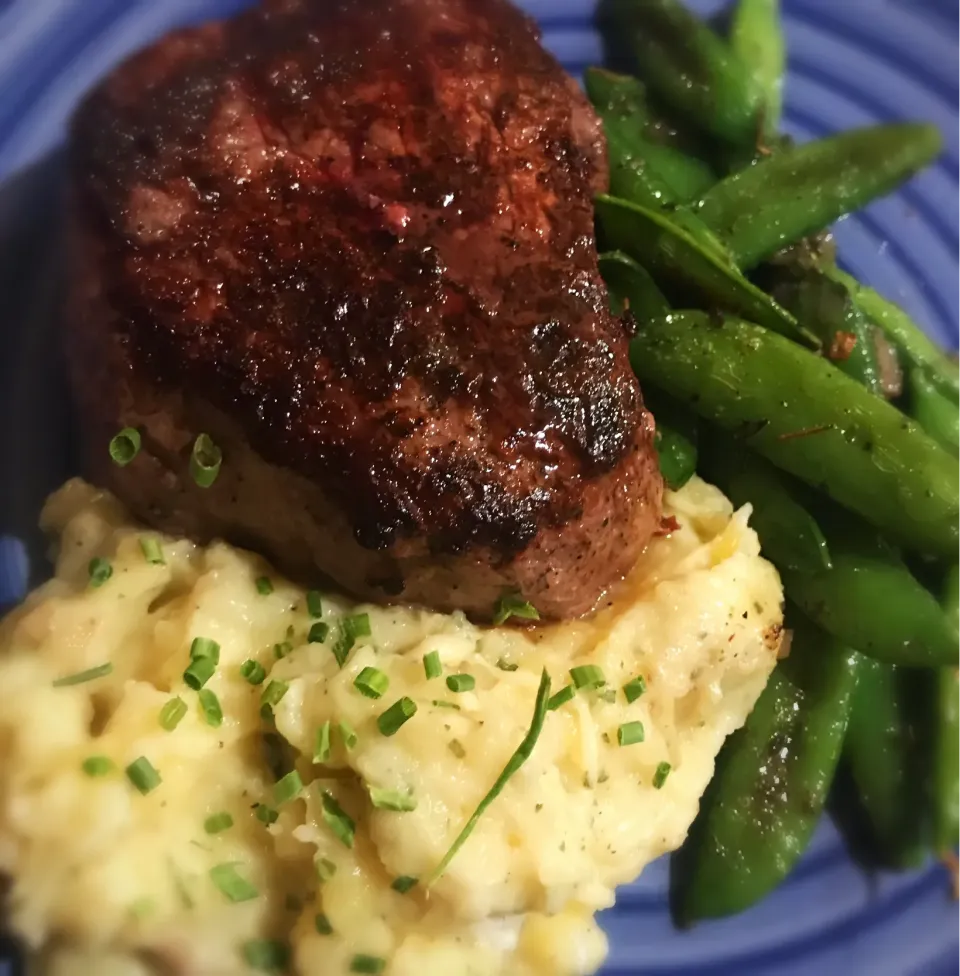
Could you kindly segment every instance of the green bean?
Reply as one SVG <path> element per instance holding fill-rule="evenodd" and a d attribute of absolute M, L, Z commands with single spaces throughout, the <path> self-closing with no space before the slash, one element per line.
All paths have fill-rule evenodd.
<path fill-rule="evenodd" d="M 779 0 L 739 0 L 734 10 L 730 33 L 730 43 L 733 51 L 747 67 L 763 94 L 762 107 L 763 132 L 768 139 L 776 136 L 781 118 L 783 77 L 786 61 L 786 44 L 781 22 Z"/>
<path fill-rule="evenodd" d="M 658 282 L 666 282 L 684 293 L 686 300 L 698 299 L 708 309 L 720 308 L 743 315 L 771 329 L 812 346 L 818 344 L 815 336 L 799 326 L 791 315 L 730 265 L 711 243 L 708 230 L 703 237 L 695 237 L 697 217 L 679 210 L 670 216 L 605 195 L 596 197 L 596 213 L 604 236 L 610 246 L 625 251 L 647 268 Z"/>
<path fill-rule="evenodd" d="M 960 842 L 960 688 L 957 669 L 950 668 L 938 670 L 936 678 L 937 693 L 933 769 L 933 833 L 935 850 L 942 855 L 949 854 Z M 960 582 L 955 564 L 947 574 L 943 589 L 941 605 L 955 628 L 960 620 L 958 609 Z"/>
<path fill-rule="evenodd" d="M 844 762 L 849 770 L 870 830 L 874 855 L 886 866 L 901 868 L 916 866 L 922 862 L 926 846 L 926 788 L 924 763 L 918 762 L 917 745 L 923 737 L 917 685 L 929 679 L 927 673 L 910 671 L 865 658 L 859 662 L 857 686 L 853 696 L 844 748 Z"/>
<path fill-rule="evenodd" d="M 697 471 L 699 433 L 697 418 L 686 408 L 659 390 L 647 388 L 644 395 L 647 407 L 653 412 L 656 423 L 655 444 L 664 481 L 670 490 L 680 490 Z"/>
<path fill-rule="evenodd" d="M 748 70 L 716 34 L 677 0 L 609 0 L 602 7 L 601 20 L 629 42 L 636 70 L 658 96 L 681 116 L 720 140 L 734 144 L 751 144 L 757 137 L 762 94 Z"/>
<path fill-rule="evenodd" d="M 957 404 L 939 391 L 926 371 L 918 367 L 913 367 L 907 377 L 907 411 L 928 434 L 955 455 L 960 454 L 960 411 Z"/>
<path fill-rule="evenodd" d="M 741 448 L 730 438 L 712 431 L 710 437 L 704 439 L 701 461 L 704 476 L 721 488 L 737 507 L 750 503 L 754 509 L 750 521 L 760 540 L 762 553 L 781 569 L 807 573 L 829 570 L 833 566 L 828 544 L 817 522 L 804 506 L 796 488 L 785 475 L 768 462 Z"/>
<path fill-rule="evenodd" d="M 824 359 L 755 324 L 693 312 L 683 312 L 647 321 L 632 342 L 631 361 L 641 381 L 659 385 L 719 427 L 737 432 L 748 445 L 780 467 L 823 491 L 914 551 L 955 557 L 959 541 L 957 520 L 960 490 L 957 462 L 887 401 L 875 397 Z"/>
<path fill-rule="evenodd" d="M 939 155 L 943 137 L 934 125 L 901 123 L 855 130 L 778 152 L 716 184 L 702 199 L 698 214 L 729 248 L 738 266 L 746 271 L 785 246 L 824 229 L 842 216 L 891 191 Z"/>
<path fill-rule="evenodd" d="M 610 251 L 599 255 L 599 269 L 607 285 L 613 313 L 619 315 L 629 310 L 637 321 L 642 321 L 669 313 L 670 306 L 648 272 L 634 260 L 621 251 Z"/>
<path fill-rule="evenodd" d="M 788 657 L 778 664 L 743 728 L 730 737 L 718 758 L 716 772 L 708 788 L 685 846 L 671 865 L 671 900 L 675 918 L 682 924 L 734 914 L 761 900 L 785 878 L 807 846 L 821 814 L 842 746 L 859 662 L 857 656 L 798 615 Z"/>

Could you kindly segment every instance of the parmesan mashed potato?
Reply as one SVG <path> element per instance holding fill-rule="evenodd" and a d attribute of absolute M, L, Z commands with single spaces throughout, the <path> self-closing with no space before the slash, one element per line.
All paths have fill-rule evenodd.
<path fill-rule="evenodd" d="M 134 524 L 114 498 L 75 479 L 49 499 L 42 524 L 60 537 L 56 573 L 0 625 L 0 870 L 11 879 L 8 922 L 30 947 L 33 969 L 48 976 L 210 976 L 281 971 L 312 976 L 378 971 L 390 976 L 541 976 L 591 973 L 602 964 L 607 945 L 593 914 L 613 903 L 615 888 L 682 843 L 725 737 L 743 723 L 774 666 L 781 632 L 782 587 L 746 520 L 716 489 L 696 479 L 665 502 L 677 528 L 656 538 L 615 600 L 588 620 L 541 626 L 477 627 L 461 615 L 356 603 L 323 593 L 322 607 L 248 551 L 157 536 Z M 528 760 L 505 785 L 438 881 L 426 882 L 530 728 L 542 668 L 560 691 L 582 664 L 601 668 L 605 686 L 581 690 L 549 714 Z M 183 679 L 197 637 L 219 644 L 219 664 L 203 690 L 214 693 L 223 717 Z M 405 695 L 417 710 L 393 735 L 383 734 L 377 718 Z M 343 619 L 368 614 L 369 634 L 357 636 L 340 668 L 333 648 L 345 647 Z M 353 682 L 369 666 L 390 679 L 381 698 L 366 697 Z M 428 680 L 423 657 L 437 651 L 444 674 Z M 475 687 L 454 693 L 445 678 L 472 675 Z M 622 688 L 640 676 L 646 688 L 637 698 Z M 140 787 L 126 770 L 139 759 Z M 157 542 L 163 563 L 147 558 Z"/>

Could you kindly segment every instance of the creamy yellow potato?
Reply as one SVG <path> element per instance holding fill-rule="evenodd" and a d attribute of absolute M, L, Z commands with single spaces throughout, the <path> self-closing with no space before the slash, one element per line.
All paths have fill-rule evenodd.
<path fill-rule="evenodd" d="M 0 870 L 11 878 L 10 923 L 32 948 L 37 969 L 51 976 L 181 974 L 201 976 L 278 970 L 285 954 L 293 974 L 380 972 L 393 976 L 589 974 L 601 964 L 607 947 L 593 913 L 613 903 L 615 887 L 682 842 L 723 741 L 747 717 L 775 662 L 781 626 L 781 585 L 746 521 L 717 490 L 696 479 L 665 502 L 680 528 L 654 540 L 617 598 L 589 620 L 537 627 L 479 627 L 459 615 L 355 603 L 323 593 L 321 618 L 311 614 L 307 595 L 249 552 L 157 536 L 135 525 L 112 497 L 73 480 L 48 501 L 43 524 L 60 539 L 56 573 L 0 626 Z M 569 683 L 571 667 L 600 667 L 604 687 L 581 690 L 548 714 L 528 760 L 505 785 L 440 878 L 439 862 L 529 730 L 541 672 L 546 668 L 556 693 Z M 210 713 L 214 701 L 183 681 L 196 637 L 219 644 L 219 661 L 203 691 L 215 694 L 223 722 Z M 377 719 L 403 697 L 416 705 L 416 713 L 388 736 Z M 386 687 L 380 698 L 367 697 L 354 683 L 365 667 Z M 358 617 L 370 626 L 345 653 L 344 620 Z M 160 781 L 134 783 L 126 768 L 138 761 Z M 428 680 L 423 657 L 437 652 L 444 673 Z M 445 678 L 469 674 L 474 687 L 454 692 Z M 630 702 L 622 687 L 640 676 L 646 689 Z M 176 710 L 182 700 L 186 713 L 170 731 L 160 721 Z M 158 542 L 164 562 L 149 562 L 143 543 Z M 247 661 L 260 664 L 266 680 L 249 682 Z M 282 795 L 295 769 L 303 787 Z M 91 559 L 106 560 L 91 578 Z"/>

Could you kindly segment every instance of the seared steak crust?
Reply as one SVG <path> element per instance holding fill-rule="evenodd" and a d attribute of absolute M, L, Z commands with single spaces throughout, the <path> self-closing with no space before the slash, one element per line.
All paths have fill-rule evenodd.
<path fill-rule="evenodd" d="M 583 614 L 629 568 L 657 524 L 660 484 L 652 443 L 652 423 L 629 365 L 624 324 L 610 315 L 596 263 L 591 196 L 605 184 L 604 146 L 599 125 L 581 94 L 539 44 L 533 23 L 502 0 L 272 0 L 232 20 L 177 32 L 126 62 L 85 101 L 74 123 L 74 262 L 67 336 L 73 382 L 84 421 L 90 470 L 151 523 L 204 538 L 217 534 L 258 548 L 301 577 L 323 571 L 357 594 L 488 614 L 503 588 L 517 587 L 548 617 Z M 221 476 L 210 490 L 191 484 L 186 460 L 194 437 L 205 430 L 225 451 Z M 128 468 L 111 467 L 104 448 L 113 431 L 129 423 L 142 428 L 145 450 Z"/>

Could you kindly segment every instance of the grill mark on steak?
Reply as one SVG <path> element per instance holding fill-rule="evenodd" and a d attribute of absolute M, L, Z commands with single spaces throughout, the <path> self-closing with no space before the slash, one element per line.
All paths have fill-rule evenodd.
<path fill-rule="evenodd" d="M 403 598 L 483 612 L 503 585 L 517 585 L 549 616 L 583 612 L 628 569 L 657 523 L 660 486 L 652 444 L 652 423 L 629 365 L 624 324 L 608 313 L 593 240 L 592 194 L 605 186 L 605 158 L 600 126 L 582 95 L 539 44 L 533 23 L 503 0 L 273 0 L 232 20 L 177 32 L 121 66 L 82 106 L 74 123 L 76 279 L 68 335 L 76 394 L 89 423 L 92 467 L 140 514 L 193 533 L 254 540 L 273 557 L 301 572 L 317 566 L 362 594 L 373 576 L 404 585 Z M 185 448 L 200 429 L 210 432 L 224 449 L 224 475 L 209 493 L 177 483 L 175 503 L 154 498 L 134 466 L 113 472 L 97 460 L 93 435 L 134 418 L 152 434 L 167 484 L 183 481 Z M 254 512 L 240 457 L 283 478 L 299 480 L 291 496 L 315 512 L 307 522 L 343 522 L 333 534 L 340 544 L 384 554 L 320 553 L 317 538 L 292 540 Z M 601 538 L 587 539 L 589 508 L 601 504 L 607 524 Z M 465 580 L 456 599 L 438 592 L 462 574 L 490 579 L 480 588 Z M 585 558 L 596 562 L 568 598 L 559 592 Z M 364 564 L 343 570 L 337 559 Z"/>

